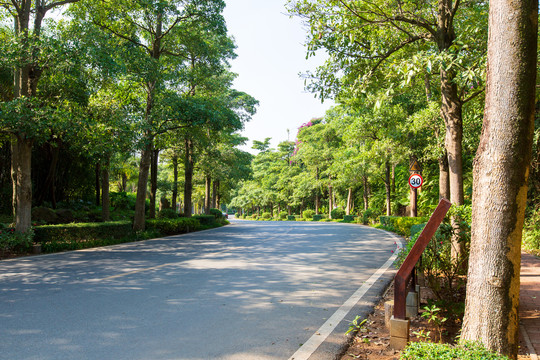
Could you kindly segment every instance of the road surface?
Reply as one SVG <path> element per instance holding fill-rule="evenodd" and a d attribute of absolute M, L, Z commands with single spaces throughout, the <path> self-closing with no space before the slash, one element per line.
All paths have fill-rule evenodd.
<path fill-rule="evenodd" d="M 102 248 L 0 261 L 0 359 L 70 359 L 115 360 L 160 359 L 207 360 L 331 359 L 341 350 L 346 339 L 344 334 L 355 315 L 368 312 L 389 279 L 392 271 L 386 271 L 399 238 L 383 231 L 357 225 L 310 222 L 260 222 L 231 220 L 232 224 L 218 229 Z"/>

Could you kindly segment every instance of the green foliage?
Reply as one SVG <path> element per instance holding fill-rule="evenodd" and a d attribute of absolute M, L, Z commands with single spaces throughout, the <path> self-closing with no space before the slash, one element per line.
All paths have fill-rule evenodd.
<path fill-rule="evenodd" d="M 323 215 L 319 214 L 316 214 L 315 216 L 314 214 L 312 220 L 315 221 L 319 221 L 323 219 Z"/>
<path fill-rule="evenodd" d="M 362 215 L 362 221 L 364 225 L 366 225 L 375 221 L 378 217 L 380 212 L 370 208 L 369 208 L 365 210 Z"/>
<path fill-rule="evenodd" d="M 350 323 L 349 328 L 345 334 L 346 335 L 352 332 L 364 332 L 367 330 L 365 326 L 367 319 L 363 319 L 359 316 L 357 315 L 354 320 Z"/>
<path fill-rule="evenodd" d="M 470 226 L 465 222 L 460 222 L 460 229 L 453 229 L 451 225 L 443 222 L 439 227 L 434 236 L 427 245 L 422 255 L 422 260 L 417 265 L 419 271 L 423 272 L 429 287 L 434 293 L 438 299 L 455 299 L 455 296 L 459 294 L 458 290 L 464 286 L 464 277 L 467 271 L 468 251 L 470 240 Z M 399 253 L 396 265 L 398 267 L 402 264 L 417 240 L 421 233 L 420 226 L 415 228 L 416 233 L 410 239 L 404 248 Z M 458 257 L 457 260 L 453 260 L 451 252 L 452 246 L 452 236 L 456 231 L 459 235 L 460 241 L 464 244 L 465 252 Z"/>
<path fill-rule="evenodd" d="M 296 216 L 294 215 L 287 215 L 287 221 L 294 221 L 296 220 Z"/>
<path fill-rule="evenodd" d="M 439 342 L 442 342 L 442 324 L 447 321 L 447 318 L 439 315 L 441 309 L 434 304 L 430 304 L 432 305 L 425 306 L 421 315 L 421 317 L 425 318 L 429 323 L 433 323 L 436 327 L 438 332 L 439 338 Z"/>
<path fill-rule="evenodd" d="M 270 212 L 264 212 L 263 214 L 262 212 L 261 218 L 264 220 L 268 220 L 272 218 L 272 216 Z"/>
<path fill-rule="evenodd" d="M 540 255 L 540 207 L 535 209 L 531 210 L 526 219 L 523 231 L 523 235 L 522 244 L 524 250 L 537 255 Z"/>
<path fill-rule="evenodd" d="M 380 224 L 384 226 L 387 229 L 394 231 L 403 236 L 407 237 L 411 236 L 411 227 L 415 225 L 421 224 L 426 222 L 428 218 L 422 217 L 408 217 L 386 216 L 380 216 Z"/>
<path fill-rule="evenodd" d="M 116 209 L 121 210 L 135 210 L 136 194 L 132 193 L 120 192 L 111 192 L 110 194 L 111 206 Z"/>
<path fill-rule="evenodd" d="M 467 342 L 454 346 L 447 344 L 438 344 L 426 342 L 412 342 L 401 352 L 400 360 L 451 360 L 455 359 L 466 360 L 510 360 L 508 357 L 494 353 L 488 350 L 480 343 Z"/>
<path fill-rule="evenodd" d="M 27 249 L 32 245 L 34 235 L 34 231 L 30 229 L 23 233 L 12 228 L 0 228 L 0 250 L 3 256 L 7 252 L 13 252 L 29 250 Z"/>
<path fill-rule="evenodd" d="M 312 219 L 315 214 L 315 211 L 313 210 L 308 209 L 303 211 L 302 216 L 305 219 Z"/>
<path fill-rule="evenodd" d="M 283 220 L 287 219 L 288 213 L 285 211 L 281 211 L 279 214 L 279 218 Z"/>
<path fill-rule="evenodd" d="M 343 218 L 345 215 L 345 210 L 339 207 L 334 209 L 331 212 L 331 218 L 334 219 L 343 219 Z"/>
<path fill-rule="evenodd" d="M 162 209 L 162 210 L 158 212 L 157 217 L 159 219 L 175 219 L 179 217 L 179 214 L 173 209 Z"/>
<path fill-rule="evenodd" d="M 348 223 L 350 222 L 354 222 L 356 217 L 357 216 L 351 215 L 344 215 L 343 220 L 343 221 Z"/>

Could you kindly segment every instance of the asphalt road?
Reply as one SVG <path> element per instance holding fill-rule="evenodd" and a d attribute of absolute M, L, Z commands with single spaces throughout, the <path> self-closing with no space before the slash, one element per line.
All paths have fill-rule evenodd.
<path fill-rule="evenodd" d="M 356 225 L 308 222 L 258 222 L 233 220 L 231 226 L 190 234 L 102 248 L 0 261 L 0 359 L 94 359 L 98 360 L 177 359 L 257 359 L 333 359 L 347 339 L 343 334 L 356 314 L 366 314 L 390 278 L 392 271 L 383 271 L 391 262 L 398 238 L 384 231 Z"/>

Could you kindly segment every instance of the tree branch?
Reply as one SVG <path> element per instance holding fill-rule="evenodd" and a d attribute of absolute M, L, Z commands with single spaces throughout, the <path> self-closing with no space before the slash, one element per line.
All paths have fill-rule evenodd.
<path fill-rule="evenodd" d="M 150 53 L 151 53 L 151 49 L 147 46 L 136 41 L 114 30 L 106 25 L 99 22 L 93 19 L 92 18 L 92 22 L 97 26 L 111 32 L 112 33 L 117 36 L 132 43 L 137 46 L 141 47 L 148 51 Z"/>
<path fill-rule="evenodd" d="M 46 12 L 56 7 L 71 3 L 74 3 L 79 1 L 81 0 L 61 0 L 63 1 L 54 2 L 44 7 L 45 11 Z"/>
<path fill-rule="evenodd" d="M 478 90 L 462 101 L 462 104 L 464 104 L 473 99 L 485 91 L 485 88 L 481 88 L 483 89 Z"/>

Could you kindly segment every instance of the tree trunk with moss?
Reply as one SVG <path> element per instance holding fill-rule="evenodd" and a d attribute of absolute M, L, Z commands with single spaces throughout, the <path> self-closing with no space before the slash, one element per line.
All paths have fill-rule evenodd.
<path fill-rule="evenodd" d="M 521 242 L 528 186 L 534 125 L 535 95 L 535 85 L 537 58 L 538 0 L 511 1 L 507 0 L 490 0 L 486 102 L 482 134 L 474 165 L 474 178 L 471 249 L 470 253 L 466 305 L 463 329 L 461 339 L 466 340 L 481 341 L 490 349 L 516 359 L 519 341 L 518 307 L 519 303 Z"/>

